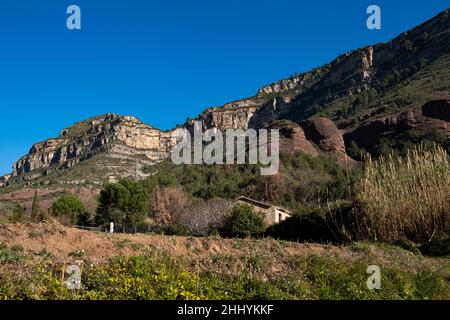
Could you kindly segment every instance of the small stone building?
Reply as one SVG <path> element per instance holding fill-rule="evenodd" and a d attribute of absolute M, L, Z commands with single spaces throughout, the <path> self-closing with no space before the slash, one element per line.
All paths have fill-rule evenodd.
<path fill-rule="evenodd" d="M 242 196 L 240 196 L 233 201 L 233 204 L 239 204 L 248 205 L 252 207 L 256 212 L 260 212 L 265 215 L 266 225 L 269 226 L 276 224 L 285 220 L 291 217 L 291 212 L 283 208 L 264 203 L 253 199 Z"/>

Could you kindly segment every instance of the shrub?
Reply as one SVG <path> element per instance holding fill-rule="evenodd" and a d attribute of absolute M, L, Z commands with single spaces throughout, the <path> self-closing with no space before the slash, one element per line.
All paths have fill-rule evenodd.
<path fill-rule="evenodd" d="M 264 217 L 262 213 L 255 212 L 250 206 L 246 205 L 237 205 L 232 208 L 229 218 L 228 217 L 224 231 L 225 235 L 232 237 L 237 237 L 241 238 L 253 236 L 257 236 L 264 232 L 265 226 L 265 221 Z"/>
<path fill-rule="evenodd" d="M 405 250 L 407 250 L 415 254 L 419 254 L 421 253 L 420 251 L 415 244 L 408 240 L 404 239 L 401 239 L 394 242 L 393 245 L 397 246 Z"/>
<path fill-rule="evenodd" d="M 371 150 L 371 154 L 376 157 L 384 156 L 385 157 L 393 153 L 399 156 L 406 156 L 409 150 L 414 150 L 418 144 L 427 150 L 432 150 L 436 145 L 440 146 L 450 154 L 450 139 L 443 133 L 437 130 L 409 130 L 409 131 L 392 136 L 382 138 L 376 146 Z"/>
<path fill-rule="evenodd" d="M 223 199 L 212 199 L 210 200 L 198 200 L 189 206 L 185 211 L 177 220 L 178 223 L 191 229 L 195 232 L 203 236 L 209 236 L 214 230 L 218 230 L 224 227 L 228 215 L 230 211 L 229 202 Z"/>
<path fill-rule="evenodd" d="M 402 239 L 407 239 L 420 243 L 428 242 L 436 232 L 448 233 L 450 226 L 450 159 L 445 150 L 440 147 L 435 147 L 431 150 L 425 150 L 421 145 L 408 153 L 404 158 L 391 155 L 386 158 L 381 157 L 378 161 L 372 161 L 369 157 L 366 162 L 362 178 L 356 192 L 356 214 L 355 218 L 362 227 L 360 237 L 366 237 L 381 241 L 391 242 Z"/>
<path fill-rule="evenodd" d="M 336 237 L 328 226 L 326 221 L 320 212 L 308 212 L 304 213 L 298 213 L 287 219 L 279 223 L 268 228 L 266 235 L 279 239 L 291 241 L 297 241 L 301 242 L 305 241 L 322 242 L 333 242 L 337 241 Z"/>
<path fill-rule="evenodd" d="M 13 209 L 12 215 L 10 219 L 11 222 L 18 223 L 24 222 L 25 209 L 21 206 L 19 205 Z"/>
<path fill-rule="evenodd" d="M 15 245 L 10 247 L 8 247 L 2 244 L 0 244 L 0 263 L 4 264 L 5 263 L 10 263 L 19 262 L 23 260 L 24 260 L 25 256 L 24 255 L 24 249 L 23 247 L 19 245 Z"/>
<path fill-rule="evenodd" d="M 89 227 L 93 225 L 93 217 L 91 213 L 87 211 L 83 211 L 77 218 L 77 222 L 76 223 L 81 226 Z"/>
<path fill-rule="evenodd" d="M 51 210 L 52 214 L 58 217 L 63 218 L 68 218 L 71 223 L 77 222 L 79 218 L 85 210 L 84 206 L 80 200 L 75 195 L 69 194 L 64 194 L 55 201 L 52 205 Z"/>
<path fill-rule="evenodd" d="M 439 237 L 435 239 L 434 239 L 420 247 L 420 251 L 424 254 L 430 256 L 443 256 L 450 255 L 450 237 Z"/>

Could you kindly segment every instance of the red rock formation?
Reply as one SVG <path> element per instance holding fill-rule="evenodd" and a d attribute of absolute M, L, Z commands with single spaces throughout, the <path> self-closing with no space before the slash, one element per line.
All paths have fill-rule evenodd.
<path fill-rule="evenodd" d="M 385 117 L 371 122 L 345 134 L 344 137 L 347 144 L 354 140 L 360 147 L 369 149 L 376 145 L 381 138 L 391 136 L 411 130 L 427 131 L 428 130 L 437 130 L 445 134 L 450 138 L 450 101 L 449 99 L 431 101 L 420 107 L 413 108 L 404 112 Z"/>
<path fill-rule="evenodd" d="M 344 142 L 343 135 L 332 121 L 326 118 L 320 117 L 310 119 L 300 123 L 300 125 L 303 129 L 306 139 L 312 142 L 319 147 L 323 151 L 335 155 L 338 163 L 342 165 L 352 166 L 356 165 L 356 161 L 347 156 Z"/>
<path fill-rule="evenodd" d="M 306 139 L 303 129 L 299 127 L 294 127 L 290 128 L 280 128 L 280 152 L 286 154 L 292 155 L 297 153 L 302 152 L 308 155 L 315 156 L 319 154 L 312 144 Z"/>

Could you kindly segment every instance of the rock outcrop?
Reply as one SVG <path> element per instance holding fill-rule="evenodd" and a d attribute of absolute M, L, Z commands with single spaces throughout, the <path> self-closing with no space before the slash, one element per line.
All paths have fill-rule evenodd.
<path fill-rule="evenodd" d="M 280 128 L 282 135 L 281 148 L 288 152 L 303 152 L 314 156 L 322 152 L 334 154 L 341 165 L 355 164 L 346 154 L 344 141 L 355 141 L 362 146 L 372 146 L 383 136 L 388 136 L 414 128 L 421 130 L 433 128 L 448 134 L 449 130 L 448 100 L 433 101 L 419 108 L 411 108 L 409 94 L 422 88 L 419 99 L 426 101 L 449 94 L 450 47 L 449 10 L 445 10 L 432 19 L 388 42 L 367 47 L 344 54 L 324 66 L 288 78 L 263 87 L 255 96 L 206 110 L 196 118 L 170 131 L 162 131 L 141 122 L 134 117 L 109 114 L 84 121 L 62 131 L 58 137 L 35 144 L 28 154 L 14 164 L 13 174 L 0 178 L 0 187 L 23 180 L 31 180 L 52 175 L 56 171 L 68 170 L 91 161 L 97 165 L 89 170 L 109 181 L 115 181 L 119 178 L 138 175 L 143 176 L 136 168 L 140 165 L 153 164 L 168 158 L 178 139 L 184 135 L 185 129 L 192 130 L 195 119 L 203 122 L 203 129 L 216 128 L 220 130 L 233 129 L 261 128 L 276 121 L 289 120 L 297 125 Z M 409 110 L 377 120 L 355 129 L 354 124 L 368 121 L 389 112 L 384 104 L 387 98 L 394 96 L 389 89 L 403 88 L 408 99 L 396 99 L 408 102 L 394 111 Z M 90 178 L 83 175 L 86 170 L 79 174 L 57 178 L 83 183 Z M 432 75 L 437 69 L 440 73 L 427 78 L 426 82 L 412 78 L 421 70 Z M 367 110 L 371 94 L 375 97 L 371 104 L 375 110 Z M 347 131 L 344 138 L 338 127 Z M 325 113 L 329 119 L 318 117 Z M 434 87 L 430 86 L 430 81 L 434 81 Z M 398 89 L 396 97 L 402 92 Z"/>
<path fill-rule="evenodd" d="M 317 117 L 300 123 L 306 138 L 311 141 L 326 153 L 333 154 L 336 158 L 339 164 L 349 166 L 354 166 L 356 162 L 354 160 L 347 156 L 343 135 L 333 122 L 327 118 Z"/>
<path fill-rule="evenodd" d="M 14 164 L 11 179 L 34 171 L 37 175 L 30 178 L 49 174 L 51 169 L 68 169 L 83 161 L 91 158 L 100 153 L 106 152 L 111 159 L 130 160 L 138 157 L 146 164 L 152 164 L 167 158 L 175 145 L 177 137 L 183 133 L 180 129 L 165 132 L 154 128 L 141 122 L 133 116 L 121 116 L 114 114 L 109 114 L 78 123 L 71 127 L 63 130 L 57 138 L 47 140 L 33 145 L 29 153 Z"/>
<path fill-rule="evenodd" d="M 190 129 L 193 125 L 194 121 L 203 121 L 203 129 L 216 128 L 220 130 L 233 129 L 247 129 L 251 120 L 255 117 L 255 115 L 262 105 L 260 102 L 255 99 L 247 99 L 226 104 L 222 107 L 210 108 L 201 113 L 197 118 L 188 120 L 184 127 Z"/>
<path fill-rule="evenodd" d="M 436 130 L 441 132 L 450 138 L 450 100 L 437 100 L 428 102 L 422 106 L 413 108 L 407 111 L 381 118 L 359 127 L 345 134 L 344 137 L 347 145 L 354 141 L 360 147 L 369 150 L 375 146 L 384 137 L 391 137 L 410 130 L 416 130 L 423 131 Z"/>
<path fill-rule="evenodd" d="M 9 180 L 11 179 L 12 175 L 8 174 L 2 177 L 0 177 L 0 188 L 2 188 L 8 185 Z"/>
<path fill-rule="evenodd" d="M 269 129 L 278 129 L 280 134 L 279 149 L 281 154 L 294 155 L 300 152 L 312 156 L 319 156 L 320 150 L 316 147 L 306 138 L 305 133 L 301 127 L 296 123 L 288 121 L 278 121 L 266 127 Z"/>

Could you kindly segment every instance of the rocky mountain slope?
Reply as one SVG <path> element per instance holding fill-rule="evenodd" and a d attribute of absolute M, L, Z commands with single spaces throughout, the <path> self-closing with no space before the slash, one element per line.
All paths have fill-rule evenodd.
<path fill-rule="evenodd" d="M 381 138 L 411 129 L 427 130 L 434 127 L 449 136 L 450 58 L 450 45 L 449 10 L 447 9 L 432 19 L 388 42 L 367 47 L 344 54 L 328 64 L 305 73 L 301 73 L 261 88 L 255 96 L 206 110 L 196 118 L 172 130 L 162 131 L 141 122 L 134 117 L 109 114 L 86 120 L 62 131 L 58 137 L 35 144 L 28 154 L 15 163 L 12 174 L 0 178 L 0 186 L 43 184 L 97 184 L 126 177 L 143 178 L 141 167 L 167 159 L 183 128 L 191 129 L 195 120 L 201 120 L 205 129 L 214 127 L 219 129 L 256 128 L 275 126 L 281 129 L 282 137 L 281 148 L 286 152 L 304 152 L 314 156 L 324 152 L 335 155 L 339 163 L 347 164 L 355 162 L 346 155 L 346 147 L 353 141 L 363 147 L 372 147 Z"/>

